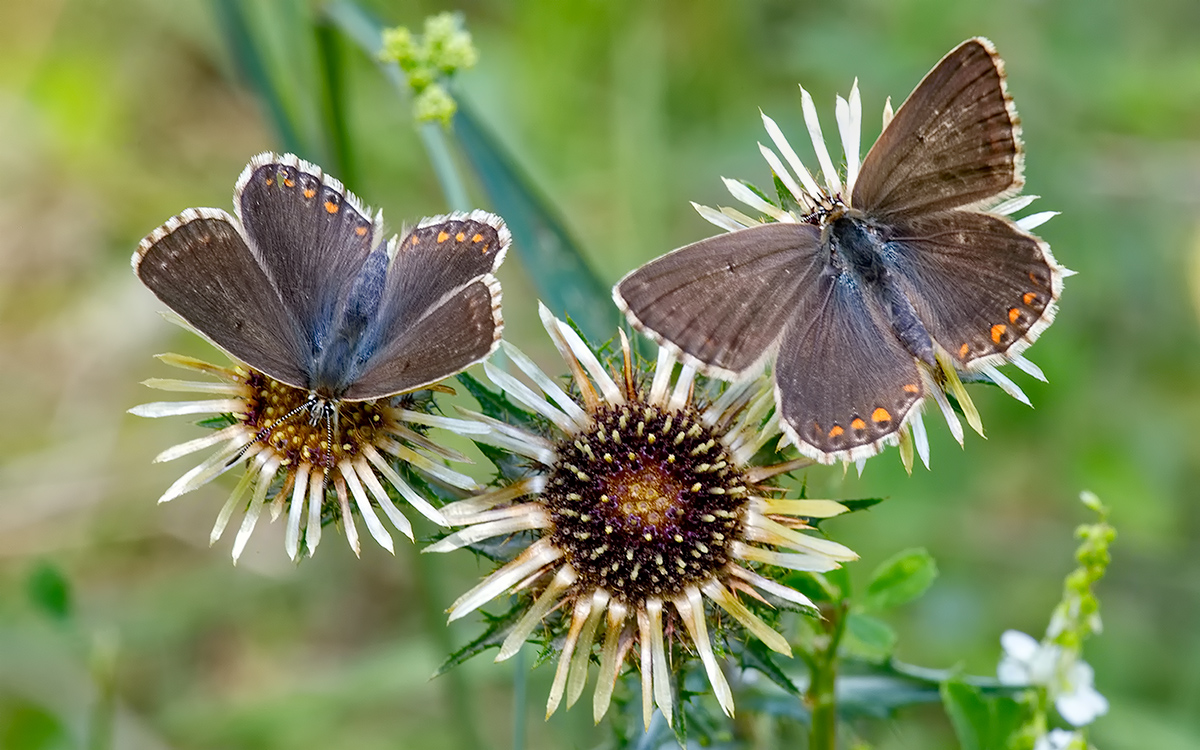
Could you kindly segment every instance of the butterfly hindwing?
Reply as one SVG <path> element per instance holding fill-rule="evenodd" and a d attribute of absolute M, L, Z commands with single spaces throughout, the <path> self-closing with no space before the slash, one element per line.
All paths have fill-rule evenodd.
<path fill-rule="evenodd" d="M 288 384 L 304 387 L 307 374 L 299 365 L 308 348 L 272 282 L 253 256 L 233 217 L 218 209 L 190 209 L 145 237 L 132 259 L 135 274 L 155 295 L 199 332 L 234 357 Z"/>
<path fill-rule="evenodd" d="M 950 52 L 928 73 L 897 112 L 866 156 L 853 189 L 851 206 L 876 216 L 936 212 L 979 204 L 1019 190 L 1022 184 L 1022 155 L 1018 117 L 1006 90 L 1003 63 L 988 40 L 977 38 L 966 41 Z"/>
<path fill-rule="evenodd" d="M 635 326 L 659 342 L 677 348 L 686 360 L 708 373 L 732 378 L 751 369 L 771 352 L 806 288 L 811 287 L 819 272 L 820 229 L 809 224 L 774 223 L 756 226 L 713 237 L 673 251 L 630 273 L 614 287 L 614 299 Z"/>
<path fill-rule="evenodd" d="M 915 217 L 892 229 L 897 236 L 887 245 L 896 275 L 932 338 L 956 359 L 961 367 L 999 363 L 1006 356 L 1018 355 L 1052 322 L 1063 276 L 1044 241 L 1022 230 L 1005 217 L 969 211 L 953 211 L 940 214 Z"/>
<path fill-rule="evenodd" d="M 893 442 L 909 411 L 924 395 L 923 381 L 915 358 L 903 348 L 884 322 L 884 315 L 851 277 L 830 270 L 822 275 L 812 295 L 806 295 L 781 343 L 775 368 L 776 400 L 786 432 L 802 453 L 822 462 L 832 462 L 835 458 L 852 459 L 875 454 L 884 443 Z"/>
<path fill-rule="evenodd" d="M 359 360 L 347 371 L 354 375 L 344 396 L 348 399 L 366 399 L 417 388 L 453 375 L 489 355 L 499 343 L 502 328 L 500 287 L 493 273 L 503 260 L 512 237 L 499 217 L 480 210 L 468 214 L 427 219 L 396 243 L 383 294 L 384 301 L 375 320 L 363 334 Z"/>

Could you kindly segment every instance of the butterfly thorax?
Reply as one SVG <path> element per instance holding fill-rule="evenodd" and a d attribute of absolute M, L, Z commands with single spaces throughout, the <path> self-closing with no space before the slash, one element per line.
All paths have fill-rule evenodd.
<path fill-rule="evenodd" d="M 846 283 L 856 285 L 864 297 L 876 303 L 874 309 L 901 342 L 909 353 L 932 367 L 935 363 L 932 339 L 900 284 L 898 275 L 892 271 L 894 262 L 888 249 L 889 238 L 881 227 L 875 226 L 866 218 L 847 212 L 825 225 L 824 243 L 829 249 L 829 269 Z"/>

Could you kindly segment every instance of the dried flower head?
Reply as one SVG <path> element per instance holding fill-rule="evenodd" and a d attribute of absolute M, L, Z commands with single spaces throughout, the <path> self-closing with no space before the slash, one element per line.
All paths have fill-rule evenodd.
<path fill-rule="evenodd" d="M 444 517 L 392 465 L 398 461 L 436 481 L 466 490 L 478 489 L 475 480 L 447 467 L 442 461 L 466 461 L 465 457 L 426 438 L 427 427 L 438 426 L 470 434 L 482 432 L 479 424 L 433 415 L 430 389 L 376 400 L 314 404 L 312 394 L 242 365 L 223 367 L 173 353 L 159 356 L 165 364 L 215 377 L 215 383 L 153 378 L 144 384 L 161 390 L 210 394 L 218 398 L 194 401 L 148 403 L 129 409 L 132 414 L 147 417 L 216 414 L 220 430 L 162 451 L 154 461 L 170 461 L 213 446 L 222 447 L 178 479 L 158 500 L 163 503 L 202 486 L 238 465 L 247 467 L 219 514 L 209 543 L 219 540 L 235 510 L 246 509 L 231 552 L 236 563 L 265 507 L 269 506 L 273 522 L 286 510 L 285 550 L 291 559 L 298 559 L 301 533 L 310 557 L 320 542 L 323 523 L 340 519 L 351 547 L 358 555 L 360 547 L 354 517 L 357 512 L 373 538 L 387 550 L 394 551 L 391 537 L 376 512 L 381 510 L 394 527 L 412 539 L 412 527 L 379 480 L 382 476 L 407 502 L 432 521 L 445 526 Z"/>
<path fill-rule="evenodd" d="M 760 380 L 730 386 L 712 403 L 698 403 L 694 396 L 695 371 L 684 364 L 672 383 L 676 363 L 663 348 L 647 389 L 635 367 L 627 340 L 622 334 L 623 380 L 614 380 L 576 332 L 541 308 L 543 324 L 571 372 L 578 397 L 569 395 L 514 346 L 504 346 L 510 359 L 535 387 L 488 364 L 486 374 L 507 395 L 551 424 L 546 434 L 474 414 L 491 432 L 475 438 L 533 460 L 536 471 L 508 485 L 444 507 L 448 522 L 464 527 L 426 550 L 443 552 L 518 532 L 531 532 L 533 543 L 452 604 L 450 620 L 458 619 L 508 591 L 529 591 L 533 599 L 502 644 L 496 661 L 512 657 L 539 626 L 566 631 L 546 712 L 552 714 L 565 697 L 568 707 L 581 696 L 597 638 L 602 642 L 592 711 L 597 722 L 605 714 L 627 655 L 634 652 L 641 671 L 644 719 L 648 724 L 656 703 L 670 722 L 673 709 L 671 646 L 689 646 L 700 658 L 721 708 L 732 715 L 733 698 L 714 651 L 709 627 L 718 617 L 706 610 L 706 599 L 776 652 L 791 655 L 790 644 L 742 601 L 739 592 L 764 602 L 763 593 L 801 607 L 814 606 L 805 596 L 756 571 L 762 565 L 805 571 L 828 571 L 857 556 L 844 546 L 803 532 L 812 528 L 804 519 L 836 515 L 846 508 L 832 501 L 783 499 L 764 482 L 807 461 L 754 467 L 750 459 L 780 431 L 771 413 L 772 393 Z"/>

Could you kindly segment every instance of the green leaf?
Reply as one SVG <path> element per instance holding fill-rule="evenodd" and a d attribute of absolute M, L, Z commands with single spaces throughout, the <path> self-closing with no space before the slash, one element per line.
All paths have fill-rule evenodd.
<path fill-rule="evenodd" d="M 897 641 L 898 637 L 894 630 L 886 623 L 879 619 L 869 615 L 857 612 L 850 612 L 847 617 L 845 634 L 841 649 L 872 661 L 883 661 L 890 657 Z"/>
<path fill-rule="evenodd" d="M 950 681 L 943 684 L 940 689 L 943 704 L 961 746 L 962 750 L 986 750 L 989 746 L 989 741 L 991 726 L 991 713 L 985 700 L 977 689 L 957 681 Z"/>
<path fill-rule="evenodd" d="M 943 704 L 963 750 L 1006 750 L 1010 739 L 1023 724 L 1023 709 L 1013 698 L 1006 696 L 987 696 L 978 688 L 955 679 L 944 682 L 940 689 Z"/>
<path fill-rule="evenodd" d="M 617 320 L 609 289 L 592 270 L 555 211 L 518 166 L 512 156 L 488 130 L 468 102 L 457 96 L 461 105 L 453 120 L 454 132 L 462 149 L 497 211 L 504 219 L 513 236 L 513 247 L 536 286 L 538 294 L 552 312 L 560 317 L 568 313 L 591 340 L 605 340 L 611 337 Z"/>
<path fill-rule="evenodd" d="M 314 25 L 316 55 L 319 69 L 319 102 L 320 118 L 325 141 L 325 155 L 328 171 L 338 175 L 343 184 L 353 190 L 359 185 L 357 168 L 352 151 L 353 140 L 350 136 L 347 116 L 343 42 L 335 26 L 325 19 L 318 19 Z"/>
<path fill-rule="evenodd" d="M 483 634 L 450 655 L 436 670 L 433 677 L 439 676 L 482 652 L 492 648 L 498 648 L 505 638 L 511 628 L 525 611 L 521 606 L 512 606 L 509 611 L 499 617 L 491 617 L 484 613 L 489 621 Z"/>
<path fill-rule="evenodd" d="M 513 403 L 504 393 L 493 391 L 468 372 L 458 373 L 456 378 L 479 404 L 481 412 L 487 416 L 511 424 L 519 426 L 531 426 L 537 424 L 534 415 Z"/>
<path fill-rule="evenodd" d="M 288 114 L 281 92 L 268 73 L 264 58 L 253 36 L 245 13 L 246 5 L 238 0 L 213 0 L 215 15 L 228 45 L 238 72 L 244 77 L 266 107 L 282 148 L 289 152 L 307 155 L 302 147 L 298 131 Z"/>
<path fill-rule="evenodd" d="M 503 216 L 514 238 L 513 248 L 534 282 L 539 296 L 556 315 L 571 314 L 592 340 L 604 340 L 611 337 L 618 318 L 607 286 L 596 276 L 547 199 L 536 190 L 511 155 L 488 130 L 459 90 L 450 91 L 459 105 L 452 122 L 454 135 L 497 213 Z M 381 66 L 381 70 L 397 90 L 407 97 L 409 90 L 403 73 L 395 63 L 378 61 L 382 43 L 382 27 L 379 21 L 350 0 L 337 0 L 325 6 L 325 15 Z M 441 127 L 429 122 L 419 130 L 452 208 L 465 211 L 468 202 L 444 143 Z"/>
<path fill-rule="evenodd" d="M 848 508 L 848 512 L 857 512 L 866 510 L 884 501 L 884 498 L 859 498 L 861 499 L 838 500 L 839 503 Z"/>
<path fill-rule="evenodd" d="M 72 607 L 70 587 L 68 580 L 57 566 L 47 561 L 43 561 L 38 563 L 30 573 L 27 582 L 27 592 L 32 603 L 45 614 L 56 620 L 63 621 L 70 619 Z"/>
<path fill-rule="evenodd" d="M 742 665 L 759 671 L 774 683 L 789 693 L 798 697 L 802 694 L 794 683 L 776 662 L 776 655 L 761 642 L 755 639 L 751 639 L 746 643 L 741 655 Z"/>
<path fill-rule="evenodd" d="M 837 686 L 838 714 L 844 718 L 863 716 L 882 718 L 892 715 L 897 709 L 909 706 L 939 702 L 938 684 L 915 679 L 888 669 L 887 665 L 879 665 L 870 671 L 855 673 L 845 669 L 838 677 Z"/>
<path fill-rule="evenodd" d="M 903 551 L 881 564 L 874 572 L 867 588 L 867 593 L 862 605 L 866 611 L 880 611 L 906 603 L 920 597 L 934 581 L 938 573 L 935 561 L 924 548 Z"/>

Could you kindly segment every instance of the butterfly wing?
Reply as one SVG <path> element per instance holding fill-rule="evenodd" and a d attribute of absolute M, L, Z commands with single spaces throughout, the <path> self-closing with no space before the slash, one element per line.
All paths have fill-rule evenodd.
<path fill-rule="evenodd" d="M 320 168 L 292 156 L 266 153 L 255 156 L 240 176 L 235 189 L 235 205 L 256 259 L 278 288 L 283 304 L 300 327 L 300 334 L 309 344 L 301 366 L 311 376 L 318 356 L 329 341 L 347 295 L 371 250 L 375 247 L 379 227 L 368 216 L 368 212 L 340 182 L 324 174 Z"/>
<path fill-rule="evenodd" d="M 776 399 L 785 432 L 801 453 L 824 463 L 863 458 L 877 453 L 884 445 L 894 443 L 908 413 L 924 395 L 924 385 L 915 357 L 906 351 L 884 321 L 883 313 L 850 276 L 830 269 L 821 276 L 813 290 L 801 298 L 793 325 L 784 333 L 775 367 Z"/>
<path fill-rule="evenodd" d="M 427 219 L 397 243 L 387 276 L 379 311 L 364 333 L 352 366 L 347 371 L 345 399 L 362 400 L 412 390 L 444 379 L 487 357 L 497 347 L 502 330 L 500 285 L 493 274 L 503 260 L 512 237 L 500 218 L 481 210 L 470 213 Z"/>
<path fill-rule="evenodd" d="M 914 217 L 892 228 L 896 236 L 888 244 L 890 258 L 901 286 L 933 339 L 956 358 L 962 369 L 998 363 L 1025 350 L 1053 320 L 1063 276 L 1046 243 L 1003 217 L 971 211 L 953 211 L 940 214 Z"/>
<path fill-rule="evenodd" d="M 950 52 L 929 72 L 895 114 L 865 158 L 852 191 L 851 206 L 875 216 L 937 212 L 981 204 L 1018 191 L 1023 183 L 1019 120 L 1006 88 L 1003 63 L 988 39 L 977 38 L 966 41 Z"/>
<path fill-rule="evenodd" d="M 254 257 L 235 220 L 222 210 L 201 208 L 187 210 L 144 238 L 131 259 L 136 276 L 164 303 L 207 338 L 235 358 L 288 384 L 303 386 L 307 374 L 298 366 L 306 346 L 299 336 L 296 323 L 282 303 L 278 290 Z"/>
<path fill-rule="evenodd" d="M 820 230 L 808 224 L 771 223 L 719 235 L 673 251 L 628 274 L 613 288 L 614 301 L 635 326 L 660 344 L 675 348 L 683 359 L 710 375 L 733 378 L 754 369 L 773 349 L 804 291 L 814 284 L 822 266 L 819 260 Z"/>

